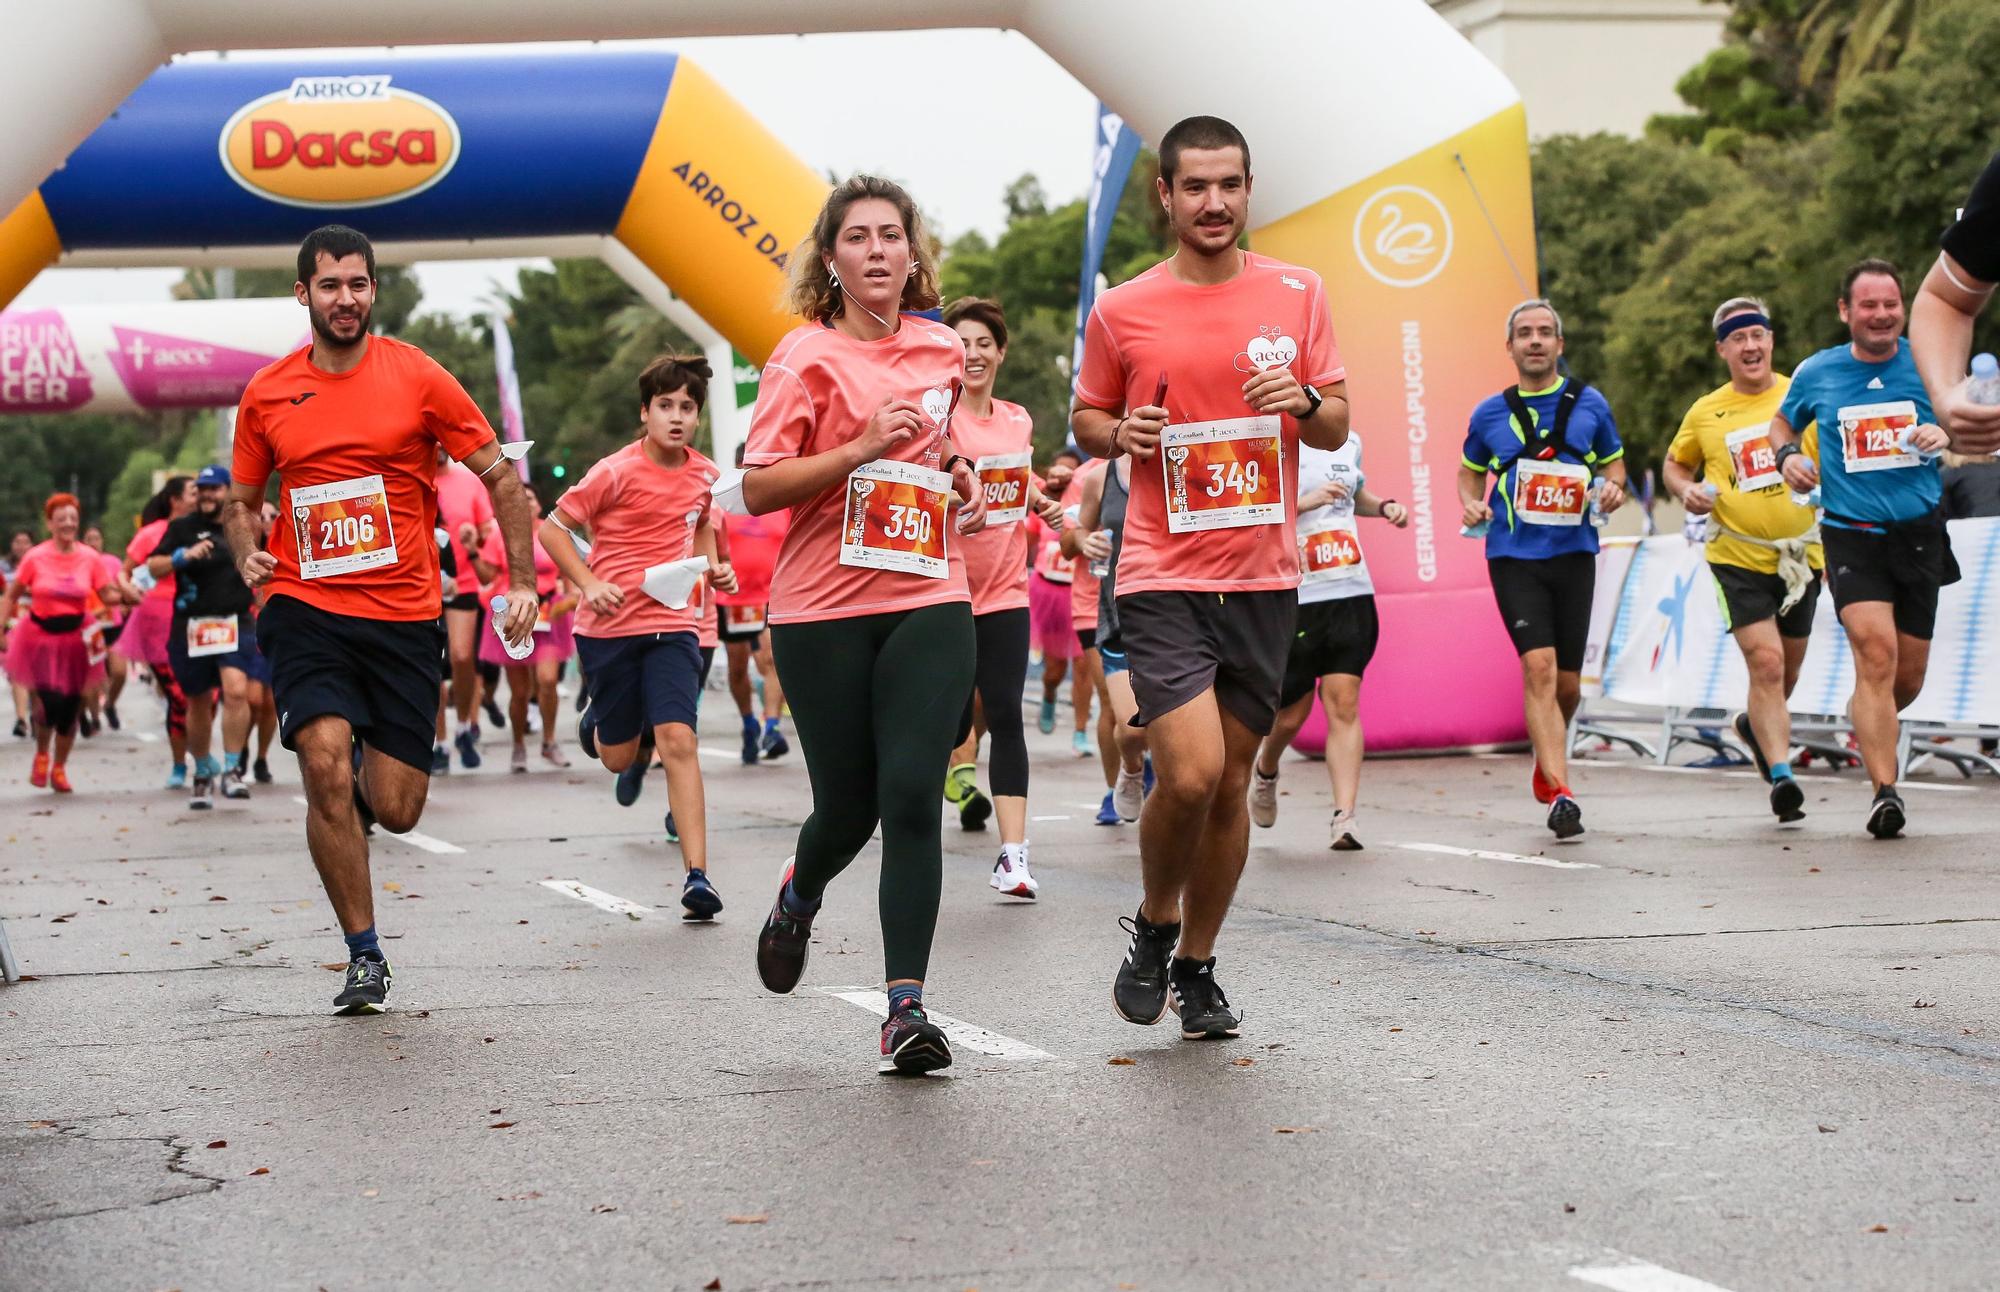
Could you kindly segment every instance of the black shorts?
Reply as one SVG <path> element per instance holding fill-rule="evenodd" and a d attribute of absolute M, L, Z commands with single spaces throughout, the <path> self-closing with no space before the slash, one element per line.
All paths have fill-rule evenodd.
<path fill-rule="evenodd" d="M 1586 551 L 1539 559 L 1489 558 L 1489 572 L 1498 608 L 1517 653 L 1524 655 L 1531 650 L 1554 648 L 1559 672 L 1580 672 L 1587 645 L 1595 575 L 1595 555 Z"/>
<path fill-rule="evenodd" d="M 685 631 L 614 637 L 575 636 L 578 658 L 589 679 L 590 697 L 585 719 L 593 726 L 598 745 L 619 745 L 668 722 L 696 727 L 698 699 L 713 648 L 703 651 L 694 632 Z"/>
<path fill-rule="evenodd" d="M 446 599 L 444 603 L 444 610 L 451 611 L 479 612 L 483 607 L 477 592 L 458 592 Z"/>
<path fill-rule="evenodd" d="M 1298 608 L 1294 589 L 1224 593 L 1155 590 L 1118 596 L 1119 632 L 1139 707 L 1132 724 L 1140 727 L 1178 708 L 1212 687 L 1220 704 L 1259 736 L 1271 731 Z"/>
<path fill-rule="evenodd" d="M 1781 638 L 1809 639 L 1814 620 L 1821 578 L 1817 570 L 1798 602 L 1788 613 L 1779 613 L 1786 594 L 1784 580 L 1775 572 L 1766 573 L 1728 564 L 1711 562 L 1710 568 L 1716 582 L 1726 630 L 1734 631 L 1775 617 Z"/>
<path fill-rule="evenodd" d="M 237 669 L 248 677 L 258 675 L 257 649 L 251 616 L 247 612 L 238 616 L 238 645 L 235 651 L 216 655 L 190 656 L 187 652 L 187 619 L 177 614 L 171 621 L 167 641 L 170 668 L 185 694 L 197 696 L 213 691 L 221 685 L 222 669 Z"/>
<path fill-rule="evenodd" d="M 1077 629 L 1076 634 L 1080 647 L 1085 651 L 1093 651 L 1096 647 L 1096 628 L 1094 627 Z"/>
<path fill-rule="evenodd" d="M 1374 596 L 1359 595 L 1300 605 L 1279 696 L 1279 708 L 1286 708 L 1314 691 L 1320 678 L 1335 673 L 1360 677 L 1375 652 L 1379 638 L 1379 623 Z"/>
<path fill-rule="evenodd" d="M 294 751 L 297 732 L 311 720 L 331 714 L 345 718 L 362 742 L 429 775 L 438 701 L 437 663 L 446 635 L 439 620 L 381 621 L 331 613 L 290 596 L 273 595 L 256 619 L 256 641 L 268 662 L 282 745 Z"/>
<path fill-rule="evenodd" d="M 1890 602 L 1897 632 L 1927 641 L 1933 636 L 1940 586 L 1958 581 L 1959 572 L 1942 519 L 1934 517 L 1868 531 L 1827 524 L 1822 527 L 1827 576 L 1837 613 L 1858 602 Z"/>
<path fill-rule="evenodd" d="M 718 625 L 719 641 L 724 644 L 747 643 L 753 654 L 761 648 L 762 630 L 756 630 L 745 632 L 733 631 L 725 625 Z"/>

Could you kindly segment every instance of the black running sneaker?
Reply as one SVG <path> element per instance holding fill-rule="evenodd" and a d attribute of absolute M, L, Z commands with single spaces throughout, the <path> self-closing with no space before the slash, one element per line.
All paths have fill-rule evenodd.
<path fill-rule="evenodd" d="M 379 1014 L 383 1012 L 385 999 L 392 981 L 392 971 L 386 959 L 363 955 L 352 960 L 346 970 L 343 989 L 334 999 L 337 1015 L 347 1016 Z"/>
<path fill-rule="evenodd" d="M 253 777 L 256 784 L 266 785 L 273 783 L 273 777 L 266 759 L 261 757 L 255 759 L 252 765 Z"/>
<path fill-rule="evenodd" d="M 621 806 L 632 806 L 640 796 L 645 784 L 647 774 L 650 769 L 650 752 L 642 748 L 635 753 L 633 762 L 624 770 L 616 774 L 614 786 L 614 797 Z"/>
<path fill-rule="evenodd" d="M 1170 966 L 1170 1002 L 1181 1023 L 1183 1037 L 1190 1040 L 1231 1038 L 1239 1035 L 1241 1018 L 1230 1006 L 1213 973 L 1216 958 L 1210 957 L 1204 961 L 1175 959 Z"/>
<path fill-rule="evenodd" d="M 103 711 L 104 720 L 113 732 L 121 730 L 121 724 L 120 717 L 115 704 L 105 704 Z"/>
<path fill-rule="evenodd" d="M 1770 765 L 1757 740 L 1747 712 L 1738 712 L 1731 718 L 1731 729 L 1750 755 L 1761 778 L 1768 784 L 1772 781 Z"/>
<path fill-rule="evenodd" d="M 709 921 L 724 908 L 722 900 L 703 869 L 694 869 L 687 872 L 681 902 L 684 911 L 683 919 L 689 921 Z"/>
<path fill-rule="evenodd" d="M 1888 839 L 1898 837 L 1906 825 L 1905 804 L 1893 785 L 1885 785 L 1877 791 L 1866 822 L 1866 830 L 1877 839 Z"/>
<path fill-rule="evenodd" d="M 1791 823 L 1804 819 L 1806 815 L 1802 809 L 1805 796 L 1802 788 L 1794 777 L 1788 777 L 1773 780 L 1770 795 L 1770 806 L 1780 823 Z"/>
<path fill-rule="evenodd" d="M 949 1067 L 952 1061 L 948 1040 L 943 1030 L 929 1020 L 921 1005 L 912 1003 L 894 1011 L 882 1026 L 878 1072 L 906 1075 L 919 1075 Z"/>
<path fill-rule="evenodd" d="M 801 979 L 809 957 L 811 924 L 816 912 L 793 916 L 784 906 L 783 894 L 792 877 L 794 862 L 789 859 L 782 870 L 778 894 L 758 936 L 756 955 L 758 974 L 763 985 L 772 992 L 782 994 L 791 992 Z"/>
<path fill-rule="evenodd" d="M 960 820 L 962 829 L 969 832 L 983 831 L 994 809 L 991 800 L 975 787 L 972 787 L 960 805 Z"/>
<path fill-rule="evenodd" d="M 1114 1006 L 1121 1017 L 1134 1024 L 1151 1025 L 1163 1018 L 1167 1008 L 1169 962 L 1180 933 L 1180 923 L 1152 924 L 1139 912 L 1133 917 L 1120 919 L 1120 926 L 1132 935 L 1128 951 L 1114 981 Z"/>
<path fill-rule="evenodd" d="M 1558 795 L 1551 803 L 1547 819 L 1547 825 L 1558 839 L 1568 839 L 1584 833 L 1581 810 L 1575 799 L 1567 793 Z"/>

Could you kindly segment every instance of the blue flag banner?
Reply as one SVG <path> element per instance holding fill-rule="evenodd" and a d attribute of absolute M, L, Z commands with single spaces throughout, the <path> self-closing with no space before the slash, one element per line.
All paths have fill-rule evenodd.
<path fill-rule="evenodd" d="M 1094 303 L 1101 266 L 1116 211 L 1142 143 L 1137 134 L 1100 101 L 1097 107 L 1091 187 L 1087 195 L 1085 238 L 1081 268 L 1071 370 L 1072 386 L 1082 363 L 1085 325 Z"/>

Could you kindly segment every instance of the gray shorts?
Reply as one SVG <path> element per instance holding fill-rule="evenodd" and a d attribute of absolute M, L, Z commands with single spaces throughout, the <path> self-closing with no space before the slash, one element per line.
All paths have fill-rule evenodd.
<path fill-rule="evenodd" d="M 1267 735 L 1273 726 L 1298 608 L 1295 589 L 1227 593 L 1163 591 L 1119 595 L 1119 635 L 1129 663 L 1139 710 L 1132 725 L 1143 726 L 1213 688 L 1219 703 L 1254 733 Z"/>

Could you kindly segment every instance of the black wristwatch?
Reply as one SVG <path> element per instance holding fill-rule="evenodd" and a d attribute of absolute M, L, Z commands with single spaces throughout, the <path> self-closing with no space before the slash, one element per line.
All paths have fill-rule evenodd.
<path fill-rule="evenodd" d="M 970 470 L 976 471 L 976 465 L 969 459 L 960 454 L 954 453 L 944 461 L 941 470 L 946 474 L 950 474 L 955 463 L 964 462 Z"/>
<path fill-rule="evenodd" d="M 1297 416 L 1294 420 L 1301 421 L 1308 420 L 1317 414 L 1324 402 L 1323 398 L 1314 386 L 1307 384 L 1301 386 L 1310 403 L 1310 407 L 1306 413 Z"/>
<path fill-rule="evenodd" d="M 1800 454 L 1804 451 L 1796 442 L 1786 444 L 1776 450 L 1775 455 L 1775 464 L 1778 469 L 1782 470 L 1789 457 Z"/>

